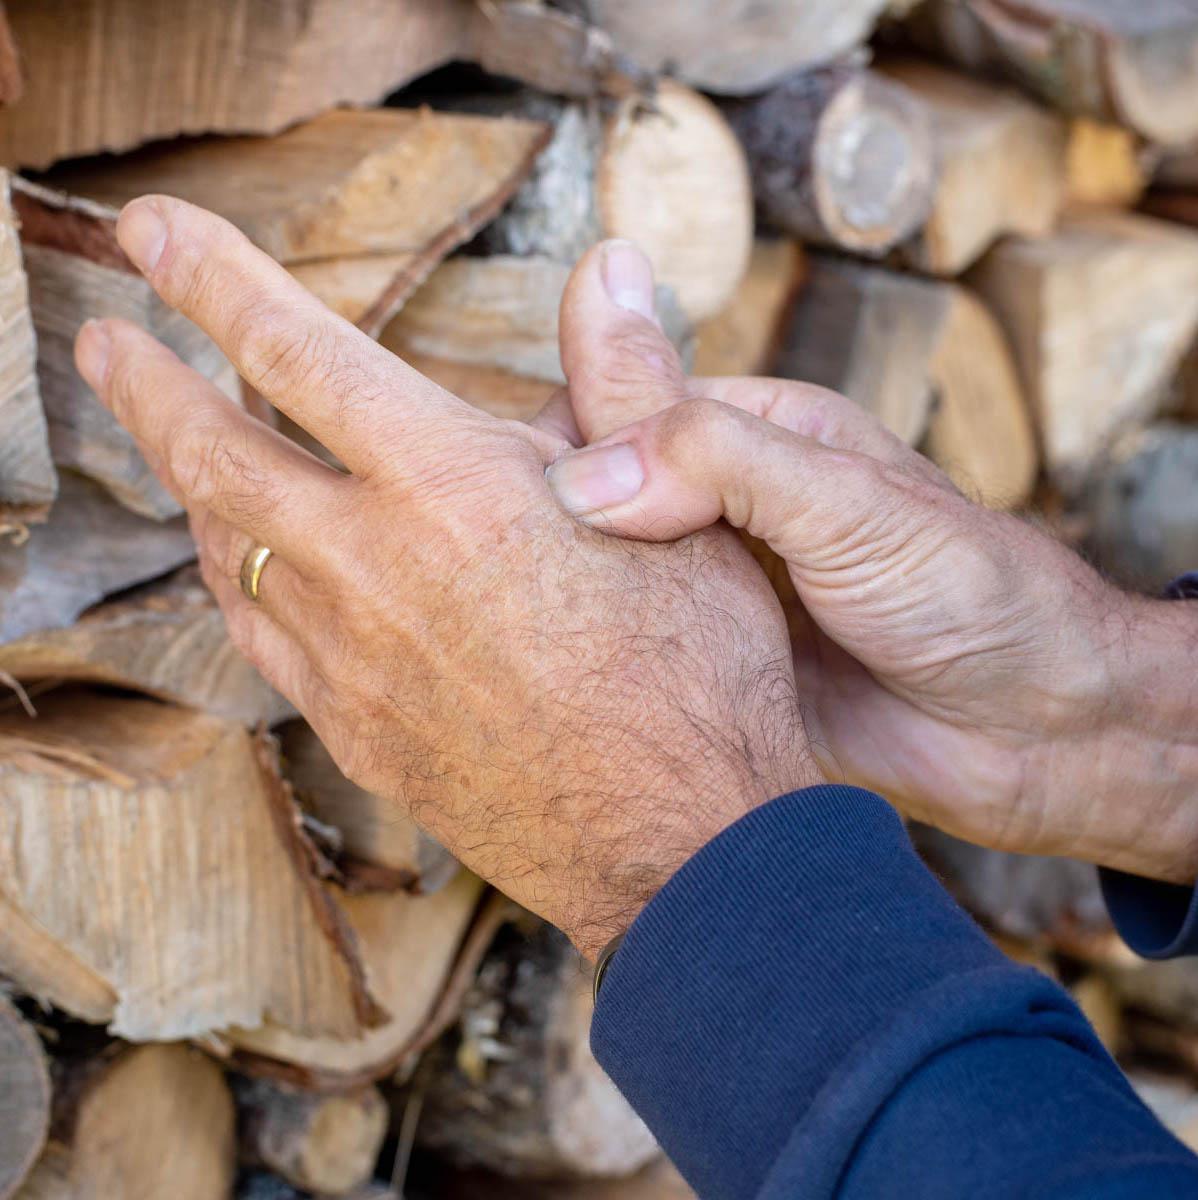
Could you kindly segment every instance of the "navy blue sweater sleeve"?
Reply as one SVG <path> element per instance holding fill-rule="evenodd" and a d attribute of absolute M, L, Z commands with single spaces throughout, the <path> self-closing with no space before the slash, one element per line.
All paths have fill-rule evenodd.
<path fill-rule="evenodd" d="M 1150 959 L 1163 959 L 1198 954 L 1198 888 L 1181 886 L 1101 868 L 1099 874 L 1106 906 L 1116 928 L 1126 943 L 1141 956 Z"/>
<path fill-rule="evenodd" d="M 704 1200 L 787 1200 L 1045 1196 L 1111 1199 L 1149 1194 L 1156 1200 L 1198 1196 L 1198 1161 L 1143 1107 L 1067 995 L 1042 975 L 1005 959 L 919 862 L 898 818 L 880 798 L 858 789 L 826 786 L 789 794 L 744 817 L 687 863 L 637 919 L 610 965 L 597 1006 L 591 1041 L 597 1057 Z"/>

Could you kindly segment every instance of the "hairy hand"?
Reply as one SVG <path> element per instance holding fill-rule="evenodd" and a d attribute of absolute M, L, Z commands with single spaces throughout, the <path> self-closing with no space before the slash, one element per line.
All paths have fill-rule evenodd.
<path fill-rule="evenodd" d="M 783 559 L 796 599 L 791 620 L 799 688 L 812 709 L 811 734 L 826 773 L 881 791 L 910 814 L 982 844 L 1030 853 L 1071 855 L 1162 878 L 1190 883 L 1198 870 L 1198 680 L 1193 669 L 1198 630 L 1191 608 L 1122 595 L 1067 549 L 1020 518 L 980 508 L 959 494 L 940 471 L 845 398 L 809 385 L 769 379 L 688 379 L 647 334 L 646 323 L 604 343 L 606 355 L 624 354 L 622 376 L 639 382 L 620 394 L 575 396 L 580 426 L 597 444 L 553 464 L 548 475 L 565 508 L 591 527 L 624 537 L 659 541 L 691 533 L 721 518 L 761 539 Z M 590 352 L 586 336 L 567 326 L 562 359 Z"/>
<path fill-rule="evenodd" d="M 327 447 L 348 469 L 341 474 L 242 412 L 147 333 L 121 320 L 90 321 L 77 340 L 78 367 L 138 443 L 160 480 L 187 508 L 203 568 L 237 645 L 310 721 L 344 771 L 361 785 L 404 805 L 470 867 L 566 930 L 587 954 L 621 930 L 683 860 L 743 812 L 773 795 L 816 780 L 797 702 L 783 612 L 731 531 L 712 530 L 674 545 L 621 544 L 564 515 L 547 488 L 543 470 L 571 445 L 559 434 L 489 417 L 446 393 L 326 309 L 223 219 L 178 201 L 151 196 L 128 205 L 117 228 L 121 244 L 160 295 L 214 338 L 248 383 Z M 255 605 L 238 588 L 242 560 L 257 542 L 273 548 Z M 601 263 L 589 262 L 596 305 L 616 305 L 599 280 Z M 581 389 L 598 387 L 585 359 L 576 364 Z"/>

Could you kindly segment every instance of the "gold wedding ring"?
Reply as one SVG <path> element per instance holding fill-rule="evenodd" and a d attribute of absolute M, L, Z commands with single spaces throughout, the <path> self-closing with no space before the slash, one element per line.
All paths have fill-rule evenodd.
<path fill-rule="evenodd" d="M 260 545 L 252 548 L 243 559 L 240 572 L 240 585 L 243 592 L 250 601 L 258 603 L 260 595 L 260 582 L 264 569 L 274 552 L 268 547 Z"/>

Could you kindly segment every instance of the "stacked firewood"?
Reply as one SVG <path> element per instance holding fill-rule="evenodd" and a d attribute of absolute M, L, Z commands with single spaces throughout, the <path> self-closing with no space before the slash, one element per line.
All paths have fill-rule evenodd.
<path fill-rule="evenodd" d="M 147 190 L 175 194 L 225 215 L 335 310 L 462 397 L 502 416 L 530 417 L 561 382 L 556 307 L 572 262 L 599 237 L 631 237 L 654 259 L 665 328 L 701 374 L 775 374 L 827 384 L 864 405 L 983 503 L 1035 513 L 1128 585 L 1152 590 L 1198 562 L 1198 9 L 1169 0 L 611 0 L 209 0 L 8 0 L 0 35 L 0 773 L 0 1200 L 345 1196 L 451 1195 L 631 1200 L 689 1195 L 588 1053 L 589 974 L 562 938 L 483 887 L 393 806 L 347 782 L 303 720 L 237 655 L 198 576 L 179 508 L 72 368 L 72 337 L 90 315 L 129 316 L 263 420 L 275 419 L 206 337 L 159 302 L 114 241 L 119 206 Z M 1165 1118 L 1198 1143 L 1198 967 L 1146 965 L 1117 946 L 1087 867 L 996 855 L 917 830 L 920 847 L 1005 947 L 1062 978 Z"/>

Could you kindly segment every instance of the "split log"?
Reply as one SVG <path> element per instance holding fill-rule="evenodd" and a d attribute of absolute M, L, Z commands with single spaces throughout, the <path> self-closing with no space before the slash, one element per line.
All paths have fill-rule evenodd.
<path fill-rule="evenodd" d="M 791 239 L 760 239 L 755 242 L 747 273 L 724 311 L 697 326 L 694 372 L 697 376 L 752 376 L 769 374 L 804 279 L 805 261 L 801 247 Z"/>
<path fill-rule="evenodd" d="M 1040 108 L 1013 89 L 987 84 L 919 60 L 896 60 L 880 67 L 886 77 L 901 84 L 926 110 L 932 126 L 938 170 L 930 216 L 903 253 L 915 267 L 933 274 L 955 276 L 967 268 L 1000 236 L 1011 232 L 1036 237 L 1052 230 L 1064 200 L 1067 125 L 1063 119 Z"/>
<path fill-rule="evenodd" d="M 539 924 L 529 936 L 507 926 L 495 944 L 466 999 L 456 1039 L 445 1039 L 417 1078 L 427 1078 L 417 1140 L 462 1165 L 483 1167 L 521 1178 L 604 1177 L 630 1175 L 659 1154 L 652 1136 L 590 1055 L 591 973 L 561 933 Z"/>
<path fill-rule="evenodd" d="M 840 63 L 817 71 L 793 74 L 759 97 L 727 104 L 724 109 L 747 152 L 759 214 L 767 223 L 803 241 L 836 246 L 861 254 L 880 255 L 924 226 L 931 212 L 935 178 L 934 145 L 927 113 L 902 86 L 851 63 Z"/>
<path fill-rule="evenodd" d="M 51 1092 L 48 1066 L 40 1040 L 13 1004 L 0 991 L 0 1141 L 0 1200 L 7 1200 L 15 1194 L 41 1152 L 49 1129 Z"/>
<path fill-rule="evenodd" d="M 49 448 L 46 422 L 38 389 L 33 322 L 30 311 L 28 282 L 25 274 L 7 172 L 0 172 L 0 327 L 5 332 L 0 344 L 0 527 L 42 519 L 56 494 L 57 482 Z"/>
<path fill-rule="evenodd" d="M 1047 469 L 1058 485 L 1073 491 L 1108 438 L 1125 423 L 1152 415 L 1164 405 L 1167 387 L 1198 327 L 1198 236 L 1159 221 L 1123 213 L 1072 215 L 1053 236 L 1036 240 L 1011 238 L 994 247 L 968 278 L 1003 324 L 1014 350 L 1030 404 L 1039 422 Z"/>
<path fill-rule="evenodd" d="M 713 315 L 728 303 L 747 266 L 752 240 L 752 195 L 743 153 L 719 111 L 704 97 L 674 82 L 662 81 L 651 100 L 629 96 L 604 116 L 594 105 L 566 104 L 527 92 L 511 97 L 476 97 L 464 102 L 471 107 L 509 111 L 552 122 L 555 133 L 528 181 L 501 217 L 483 233 L 483 242 L 492 254 L 541 255 L 572 266 L 591 245 L 604 238 L 625 238 L 636 242 L 653 262 L 658 282 L 671 287 L 683 312 L 693 321 Z"/>
<path fill-rule="evenodd" d="M 314 1035 L 303 1032 L 303 1022 L 288 1023 L 283 1016 L 270 1017 L 259 1027 L 232 1030 L 227 1039 L 236 1064 L 247 1072 L 323 1091 L 342 1091 L 383 1078 L 394 1072 L 420 1042 L 455 966 L 482 889 L 481 881 L 464 871 L 455 880 L 430 896 L 414 896 L 401 891 L 351 894 L 329 884 L 329 888 L 352 931 L 370 992 L 386 1010 L 385 1022 L 357 1036 Z"/>
<path fill-rule="evenodd" d="M 640 82 L 612 52 L 609 39 L 576 18 L 532 3 L 475 4 L 469 0 L 288 0 L 246 8 L 239 0 L 223 0 L 183 10 L 128 0 L 9 0 L 7 9 L 25 69 L 27 86 L 19 103 L 13 103 L 11 39 L 0 38 L 0 96 L 10 103 L 0 114 L 0 163 L 43 168 L 60 159 L 124 150 L 183 134 L 218 133 L 273 134 L 339 105 L 372 105 L 410 81 L 455 59 L 476 59 L 488 70 L 520 78 L 535 87 L 567 95 L 624 94 Z"/>
<path fill-rule="evenodd" d="M 66 626 L 84 611 L 109 595 L 164 574 L 195 558 L 195 547 L 185 524 L 180 520 L 163 523 L 145 520 L 113 501 L 101 487 L 66 470 L 60 474 L 60 494 L 46 524 L 34 527 L 25 540 L 0 540 L 0 642 L 23 637 L 34 631 Z"/>
<path fill-rule="evenodd" d="M 73 357 L 74 338 L 85 320 L 98 314 L 123 317 L 145 327 L 188 364 L 232 397 L 239 396 L 239 380 L 225 357 L 196 326 L 163 303 L 120 250 L 114 235 L 117 211 L 17 179 L 12 197 L 19 218 L 37 343 L 37 373 L 55 463 L 95 479 L 131 511 L 162 520 L 178 515 L 182 509 L 149 470 L 129 433 L 121 427 L 78 374 Z"/>
<path fill-rule="evenodd" d="M 703 0 L 658 0 L 650 8 L 634 0 L 584 0 L 590 20 L 610 35 L 615 45 L 649 71 L 665 71 L 700 89 L 723 94 L 751 94 L 765 89 L 792 71 L 824 64 L 866 41 L 878 16 L 886 7 L 886 0 Z"/>
<path fill-rule="evenodd" d="M 498 255 L 486 257 L 460 256 L 443 263 L 380 335 L 381 344 L 408 360 L 418 355 L 502 370 L 519 377 L 557 384 L 565 383 L 559 354 L 558 323 L 560 300 L 573 266 L 547 257 Z M 666 333 L 686 356 L 691 329 L 669 288 L 659 284 L 656 297 L 659 315 Z"/>
<path fill-rule="evenodd" d="M 1000 71 L 1063 111 L 1130 127 L 1150 142 L 1181 144 L 1198 135 L 1198 9 L 1182 0 L 1136 5 L 1121 0 L 929 0 L 912 15 L 909 26 L 919 41 L 943 53 L 970 72 Z"/>
<path fill-rule="evenodd" d="M 458 862 L 438 843 L 424 833 L 398 804 L 367 792 L 345 778 L 311 727 L 302 720 L 295 720 L 278 730 L 286 775 L 301 806 L 320 821 L 334 828 L 340 835 L 343 853 L 337 857 L 338 868 L 353 886 L 365 890 L 389 890 L 397 888 L 428 894 L 447 884 L 458 872 Z M 5 660 L 0 647 L 0 666 Z"/>
<path fill-rule="evenodd" d="M 343 913 L 316 876 L 316 864 L 269 747 L 235 724 L 151 702 L 65 689 L 40 697 L 38 717 L 0 710 L 0 876 L 8 917 L 0 926 L 0 969 L 25 991 L 130 1039 L 153 1040 L 198 1036 L 233 1025 L 256 1026 L 271 1018 L 313 1035 L 356 1037 L 387 1017 L 371 993 Z"/>
<path fill-rule="evenodd" d="M 379 255 L 420 249 L 453 231 L 462 212 L 469 228 L 457 232 L 459 240 L 471 235 L 478 222 L 469 211 L 480 204 L 488 206 L 484 221 L 504 203 L 494 193 L 517 187 L 549 135 L 540 122 L 430 112 L 427 108 L 332 111 L 269 139 L 251 137 L 213 138 L 148 148 L 124 157 L 59 168 L 47 176 L 56 187 L 114 208 L 148 192 L 164 192 L 217 212 L 239 227 L 258 246 L 286 265 L 354 255 Z"/>
<path fill-rule="evenodd" d="M 341 1095 L 313 1094 L 261 1080 L 240 1080 L 234 1090 L 238 1106 L 242 1162 L 268 1167 L 294 1186 L 324 1195 L 344 1196 L 370 1181 L 389 1123 L 389 1110 L 380 1092 L 372 1086 Z"/>
<path fill-rule="evenodd" d="M 970 291 L 958 285 L 920 279 L 857 263 L 816 255 L 776 366 L 777 373 L 826 386 L 850 397 L 876 415 L 893 433 L 914 446 L 926 437 L 927 450 L 959 486 L 990 505 L 1012 507 L 1027 499 L 1037 471 L 1037 452 L 1031 421 L 1008 345 L 990 312 Z"/>
<path fill-rule="evenodd" d="M 16 1200 L 111 1200 L 115 1198 L 171 1196 L 173 1200 L 223 1200 L 232 1193 L 234 1170 L 234 1104 L 218 1066 L 195 1050 L 178 1044 L 116 1048 L 92 1060 L 73 1064 L 65 1073 L 56 1103 L 50 1143 Z"/>
<path fill-rule="evenodd" d="M 45 685 L 66 681 L 108 685 L 142 693 L 256 727 L 273 725 L 295 713 L 289 702 L 274 691 L 229 641 L 222 615 L 195 568 L 187 568 L 175 575 L 90 611 L 66 628 L 40 631 L 0 646 L 0 671 L 21 683 Z"/>
<path fill-rule="evenodd" d="M 1071 210 L 1098 208 L 1132 208 L 1139 203 L 1148 184 L 1152 151 L 1142 145 L 1133 132 L 1123 127 L 1078 116 L 1070 122 L 1066 164 L 1066 207 Z"/>
<path fill-rule="evenodd" d="M 1180 424 L 1162 423 L 1126 434 L 1115 443 L 1106 459 L 1097 464 L 1080 504 L 1089 530 L 1086 544 L 1097 565 L 1125 585 L 1156 594 L 1175 578 L 1198 566 L 1198 428 Z"/>

